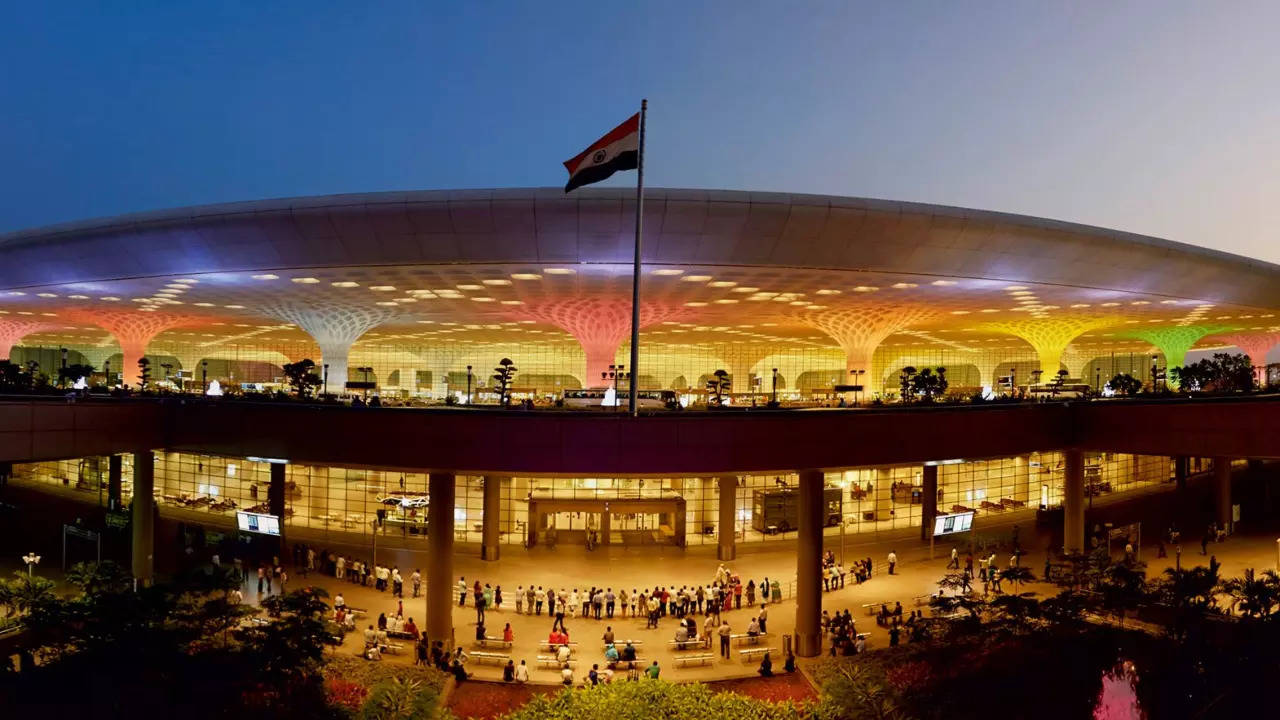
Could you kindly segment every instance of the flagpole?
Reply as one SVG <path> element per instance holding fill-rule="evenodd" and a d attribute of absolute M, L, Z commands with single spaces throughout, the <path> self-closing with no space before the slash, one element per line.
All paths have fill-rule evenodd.
<path fill-rule="evenodd" d="M 629 414 L 633 417 L 638 416 L 637 399 L 637 392 L 639 376 L 638 360 L 639 356 L 639 305 L 641 274 L 641 246 L 643 203 L 644 199 L 643 188 L 645 139 L 647 99 L 642 99 L 640 114 L 637 168 L 637 190 L 634 253 L 630 355 Z"/>

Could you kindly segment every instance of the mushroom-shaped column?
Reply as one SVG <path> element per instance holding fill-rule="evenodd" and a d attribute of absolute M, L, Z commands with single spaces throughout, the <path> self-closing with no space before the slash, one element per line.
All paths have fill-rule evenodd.
<path fill-rule="evenodd" d="M 8 360 L 13 346 L 17 344 L 22 338 L 30 334 L 56 329 L 58 325 L 48 322 L 22 319 L 0 318 L 0 360 Z"/>
<path fill-rule="evenodd" d="M 1157 347 L 1165 355 L 1166 373 L 1176 367 L 1182 367 L 1185 363 L 1186 354 L 1199 340 L 1209 335 L 1220 333 L 1233 329 L 1229 326 L 1213 325 L 1183 325 L 1170 327 L 1141 329 L 1133 330 L 1126 333 L 1127 336 L 1143 340 Z M 1171 373 L 1166 375 L 1168 384 L 1173 387 L 1178 386 Z"/>
<path fill-rule="evenodd" d="M 584 387 L 598 387 L 606 384 L 602 378 L 609 365 L 614 364 L 618 349 L 629 336 L 631 328 L 631 306 L 629 300 L 609 297 L 574 297 L 544 301 L 528 307 L 521 313 L 522 317 L 557 326 L 569 333 L 578 341 L 585 355 L 585 364 L 582 381 Z M 640 303 L 640 327 L 644 328 L 658 322 L 675 319 L 682 314 L 682 308 L 650 303 Z M 646 372 L 643 366 L 638 370 L 642 375 Z"/>
<path fill-rule="evenodd" d="M 1069 377 L 1085 381 L 1089 381 L 1082 376 L 1089 364 L 1097 355 L 1093 352 L 1082 348 L 1076 342 L 1066 348 L 1061 356 L 1061 362 L 1066 367 Z"/>
<path fill-rule="evenodd" d="M 311 336 L 319 347 L 321 374 L 327 379 L 325 392 L 342 391 L 348 378 L 348 360 L 352 344 L 368 331 L 401 315 L 402 311 L 394 308 L 378 309 L 316 305 L 278 304 L 262 308 L 265 312 L 273 317 L 294 323 Z"/>
<path fill-rule="evenodd" d="M 890 335 L 936 316 L 937 310 L 919 305 L 858 303 L 842 305 L 838 308 L 806 311 L 799 317 L 803 322 L 822 331 L 835 340 L 845 355 L 846 371 L 865 370 L 868 376 L 872 374 L 872 358 L 877 347 Z"/>
<path fill-rule="evenodd" d="M 1047 382 L 1059 371 L 1063 354 L 1072 340 L 1084 333 L 1122 323 L 1122 319 L 1111 316 L 1065 316 L 1033 317 L 1017 320 L 983 323 L 981 329 L 1010 334 L 1022 339 L 1032 346 L 1038 356 L 1042 382 Z"/>
<path fill-rule="evenodd" d="M 127 386 L 139 380 L 139 362 L 145 355 L 147 347 L 151 340 L 161 333 L 172 328 L 198 326 L 209 322 L 205 317 L 142 311 L 108 311 L 96 310 L 74 311 L 74 317 L 95 324 L 110 332 L 120 346 L 122 357 L 120 370 L 123 385 Z"/>
<path fill-rule="evenodd" d="M 732 393 L 745 393 L 754 391 L 751 381 L 752 372 L 759 362 L 774 353 L 771 349 L 741 343 L 723 347 L 718 352 L 720 359 L 724 362 L 732 380 Z M 765 379 L 761 384 L 762 391 L 769 392 L 769 380 Z M 767 372 L 755 373 L 763 378 L 771 374 Z"/>

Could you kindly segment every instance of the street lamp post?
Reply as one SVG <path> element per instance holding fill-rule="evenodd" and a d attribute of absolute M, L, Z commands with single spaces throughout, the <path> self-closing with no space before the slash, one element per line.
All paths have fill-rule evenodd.
<path fill-rule="evenodd" d="M 854 376 L 854 385 L 861 388 L 862 382 L 861 377 L 866 373 L 866 369 L 857 369 L 855 370 L 849 370 L 850 374 Z M 860 396 L 861 390 L 854 390 L 854 406 L 857 407 L 860 401 Z"/>
<path fill-rule="evenodd" d="M 613 385 L 613 389 L 615 394 L 614 399 L 614 404 L 615 412 L 619 405 L 618 396 L 618 383 L 619 379 L 625 376 L 624 365 L 615 365 L 611 364 L 608 371 L 602 372 L 602 379 L 607 382 L 611 380 Z"/>
<path fill-rule="evenodd" d="M 466 405 L 471 404 L 471 396 L 472 374 L 472 365 L 466 365 L 467 377 Z"/>
<path fill-rule="evenodd" d="M 322 375 L 323 389 L 323 393 L 326 397 L 328 394 L 327 390 L 328 380 L 329 364 L 324 362 L 323 367 Z"/>
<path fill-rule="evenodd" d="M 207 377 L 207 373 L 208 361 L 204 359 L 201 364 L 202 366 L 202 394 L 207 394 L 208 388 Z"/>
<path fill-rule="evenodd" d="M 777 407 L 777 388 L 778 368 L 774 367 L 772 370 L 772 390 L 771 405 Z"/>
<path fill-rule="evenodd" d="M 41 556 L 34 553 L 30 553 L 21 557 L 22 561 L 27 564 L 29 580 L 33 577 L 33 567 L 41 561 Z"/>

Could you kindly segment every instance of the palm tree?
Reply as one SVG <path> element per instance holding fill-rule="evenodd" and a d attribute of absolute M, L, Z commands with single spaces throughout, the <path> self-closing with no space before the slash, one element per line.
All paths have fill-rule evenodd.
<path fill-rule="evenodd" d="M 1243 578 L 1233 578 L 1222 582 L 1222 590 L 1231 596 L 1235 605 L 1244 617 L 1260 619 L 1270 617 L 1273 611 L 1280 602 L 1280 575 L 1273 570 L 1266 570 L 1260 575 L 1256 575 L 1254 569 L 1248 568 Z"/>
<path fill-rule="evenodd" d="M 1019 589 L 1023 583 L 1034 582 L 1036 578 L 1030 569 L 1023 566 L 1019 565 L 1002 569 L 999 574 L 1002 582 L 1010 582 L 1014 584 L 1015 592 Z"/>
<path fill-rule="evenodd" d="M 23 571 L 13 571 L 14 578 L 6 582 L 0 582 L 0 603 L 7 606 L 6 618 L 28 613 L 32 608 L 53 597 L 54 582 L 40 576 L 30 575 Z"/>

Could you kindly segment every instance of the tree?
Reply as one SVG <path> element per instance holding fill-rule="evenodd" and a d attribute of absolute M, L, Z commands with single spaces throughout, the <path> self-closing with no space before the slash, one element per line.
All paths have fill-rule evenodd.
<path fill-rule="evenodd" d="M 1266 570 L 1260 575 L 1256 574 L 1253 568 L 1247 568 L 1243 578 L 1228 579 L 1222 582 L 1222 590 L 1232 597 L 1235 605 L 1245 618 L 1260 619 L 1271 617 L 1274 610 L 1280 603 L 1280 576 L 1273 570 Z"/>
<path fill-rule="evenodd" d="M 925 367 L 911 377 L 911 393 L 913 397 L 919 397 L 926 402 L 930 402 L 944 394 L 949 384 L 946 378 L 946 368 L 939 367 L 934 370 Z"/>
<path fill-rule="evenodd" d="M 323 380 L 315 373 L 316 365 L 310 358 L 305 358 L 294 363 L 287 363 L 282 368 L 287 381 L 299 399 L 305 399 L 311 396 L 312 392 L 322 384 Z"/>
<path fill-rule="evenodd" d="M 28 614 L 34 609 L 53 597 L 54 582 L 37 575 L 30 575 L 27 571 L 15 570 L 10 581 L 0 581 L 0 603 L 7 607 L 6 617 Z"/>
<path fill-rule="evenodd" d="M 1101 594 L 1101 606 L 1110 612 L 1123 624 L 1124 617 L 1130 611 L 1137 608 L 1149 596 L 1145 575 L 1145 563 L 1138 561 L 1128 561 L 1108 565 L 1102 574 L 1098 589 Z"/>
<path fill-rule="evenodd" d="M 708 393 L 708 407 L 724 407 L 725 394 L 730 390 L 730 382 L 727 371 L 720 369 L 714 372 L 711 378 L 707 382 L 706 388 Z"/>
<path fill-rule="evenodd" d="M 82 378 L 90 378 L 95 371 L 92 365 L 86 364 L 71 364 L 58 369 L 58 384 L 64 386 L 69 384 L 73 384 Z"/>
<path fill-rule="evenodd" d="M 1107 384 L 1114 393 L 1126 396 L 1132 396 L 1137 394 L 1142 391 L 1143 384 L 1141 380 L 1125 373 L 1114 375 Z"/>
<path fill-rule="evenodd" d="M 914 379 L 918 371 L 914 366 L 907 366 L 901 370 L 899 379 L 900 391 L 900 397 L 903 402 L 910 402 L 915 396 L 915 390 Z"/>
<path fill-rule="evenodd" d="M 1002 582 L 1013 583 L 1015 590 L 1020 589 L 1022 584 L 1035 581 L 1035 576 L 1029 568 L 1019 565 L 1000 570 L 999 574 Z"/>
<path fill-rule="evenodd" d="M 1251 360 L 1247 355 L 1239 354 L 1216 353 L 1211 357 L 1180 367 L 1175 367 L 1170 371 L 1173 378 L 1183 391 L 1206 391 L 1230 393 L 1251 391 L 1255 386 L 1255 379 Z"/>
<path fill-rule="evenodd" d="M 1060 369 L 1054 376 L 1050 387 L 1051 391 L 1051 395 L 1056 397 L 1062 390 L 1069 373 L 1064 369 Z"/>
<path fill-rule="evenodd" d="M 139 375 L 138 373 L 139 385 L 139 389 L 145 391 L 150 381 L 150 359 L 143 357 L 138 360 Z"/>
<path fill-rule="evenodd" d="M 510 402 L 510 393 L 514 376 L 517 371 L 517 369 L 509 358 L 502 358 L 495 369 L 495 373 L 492 377 L 494 384 L 499 396 L 499 405 L 504 406 L 508 406 Z"/>
<path fill-rule="evenodd" d="M 7 361 L 0 361 L 0 390 L 11 392 L 20 392 L 29 391 L 33 384 L 33 374 L 26 365 Z"/>

